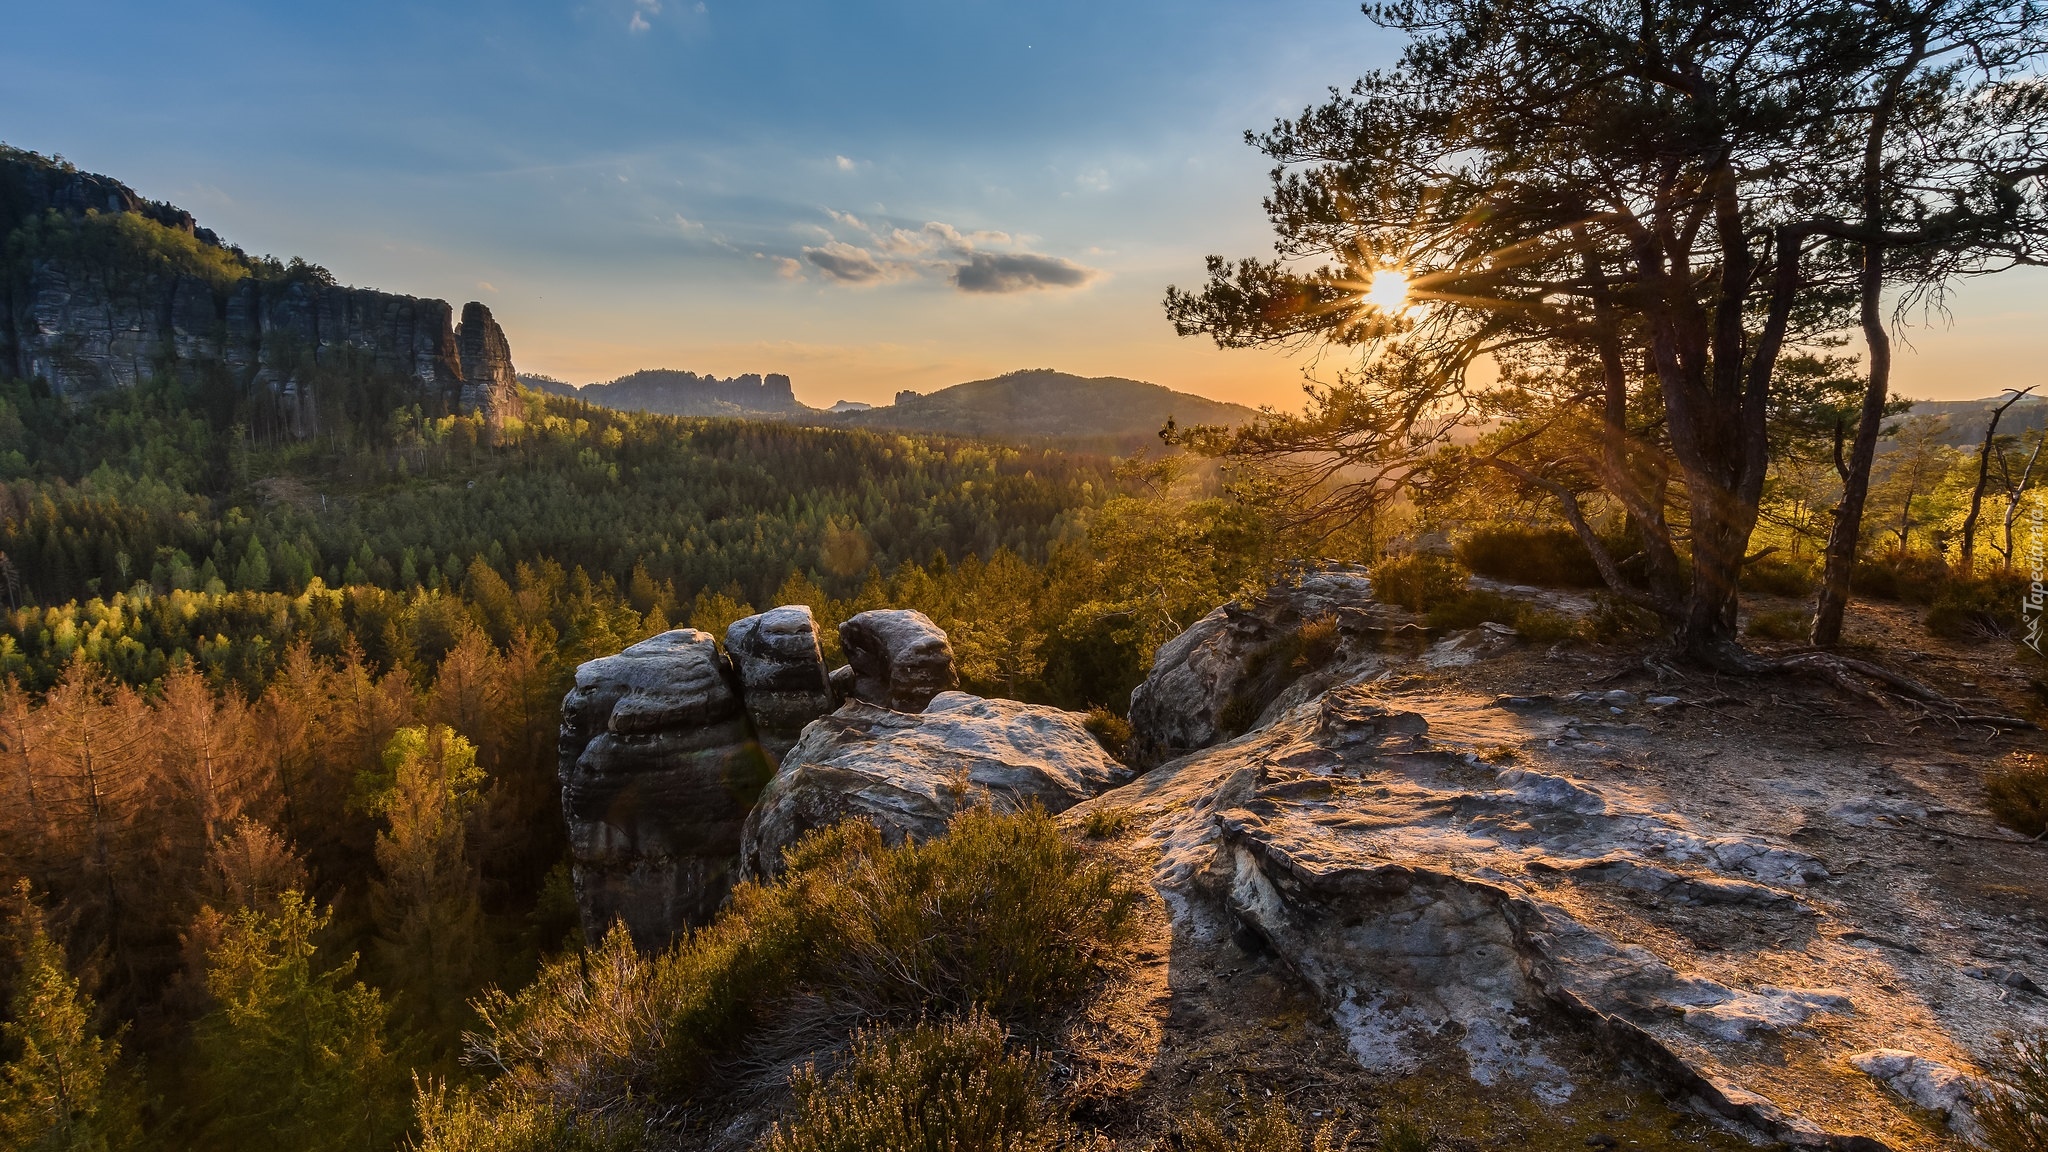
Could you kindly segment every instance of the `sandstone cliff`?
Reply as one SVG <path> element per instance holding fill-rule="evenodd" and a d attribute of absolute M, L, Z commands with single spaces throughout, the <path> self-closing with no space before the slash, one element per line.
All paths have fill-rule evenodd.
<path fill-rule="evenodd" d="M 58 395 L 85 396 L 167 374 L 231 392 L 267 430 L 303 437 L 319 430 L 320 413 L 343 402 L 343 389 L 381 396 L 382 406 L 412 402 L 431 412 L 477 412 L 500 419 L 514 399 L 515 377 L 506 336 L 483 304 L 468 303 L 458 327 L 446 302 L 341 286 L 317 266 L 247 257 L 173 205 L 147 201 L 119 182 L 20 150 L 0 150 L 0 374 L 41 379 Z"/>

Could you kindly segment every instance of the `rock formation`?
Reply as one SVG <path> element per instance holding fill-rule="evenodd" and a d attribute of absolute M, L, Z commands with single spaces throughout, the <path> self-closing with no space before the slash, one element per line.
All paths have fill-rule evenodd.
<path fill-rule="evenodd" d="M 1249 604 L 1235 602 L 1219 607 L 1158 650 L 1150 676 L 1132 693 L 1129 717 L 1132 729 L 1128 758 L 1141 770 L 1255 729 L 1280 709 L 1378 665 L 1365 636 L 1374 626 L 1371 582 L 1362 567 L 1332 565 L 1289 574 Z M 1319 651 L 1304 643 L 1304 625 L 1319 620 L 1324 636 L 1312 638 Z"/>
<path fill-rule="evenodd" d="M 744 822 L 771 769 L 750 728 L 728 665 L 709 633 L 678 628 L 577 668 L 575 686 L 563 702 L 559 767 L 578 901 L 587 938 L 595 940 L 621 918 L 642 947 L 660 946 L 685 927 L 707 921 L 730 889 Z"/>
<path fill-rule="evenodd" d="M 1035 803 L 1057 813 L 1131 778 L 1129 771 L 1106 755 L 1075 714 L 1047 707 L 944 691 L 916 714 L 855 700 L 806 729 L 747 819 L 741 865 L 748 876 L 769 877 L 779 872 L 782 852 L 806 832 L 856 816 L 874 821 L 890 844 L 942 834 L 950 817 L 962 807 L 985 800 L 1000 810 L 1016 810 Z"/>
<path fill-rule="evenodd" d="M 900 609 L 885 609 L 859 613 L 840 624 L 839 633 L 849 664 L 833 674 L 833 686 L 842 695 L 901 712 L 919 713 L 939 693 L 957 688 L 959 683 L 947 634 L 920 611 Z"/>
<path fill-rule="evenodd" d="M 1671 1100 L 1773 1142 L 1845 1150 L 1937 1146 L 1923 1127 L 1930 1115 L 1967 1139 L 1983 1086 L 1970 1050 L 1990 1048 L 2001 1029 L 2041 1028 L 2048 1008 L 2014 958 L 2012 918 L 1925 890 L 1925 835 L 1891 850 L 1882 839 L 1940 816 L 1932 806 L 1859 794 L 1893 769 L 1855 750 L 1770 773 L 1780 755 L 1723 742 L 1718 721 L 1661 692 L 1486 695 L 1457 688 L 1458 677 L 1499 678 L 1505 630 L 1477 629 L 1387 660 L 1425 680 L 1396 694 L 1361 676 L 1286 707 L 1240 738 L 1189 753 L 1068 812 L 1070 824 L 1106 808 L 1126 812 L 1181 941 L 1244 937 L 1314 991 L 1359 1066 L 1387 1077 L 1450 1071 L 1562 1108 L 1589 1086 L 1570 1069 L 1588 1048 L 1613 1054 Z M 1194 655 L 1232 656 L 1213 617 L 1157 669 L 1137 699 L 1208 702 L 1228 676 L 1200 680 Z M 1525 659 L 1511 675 L 1540 674 L 1543 661 Z"/>
<path fill-rule="evenodd" d="M 317 432 L 318 388 L 344 378 L 399 381 L 430 411 L 482 412 L 495 420 L 513 399 L 510 350 L 503 334 L 482 304 L 468 304 L 459 330 L 445 302 L 339 286 L 319 267 L 251 260 L 173 206 L 146 201 L 115 180 L 77 171 L 30 153 L 0 148 L 0 336 L 0 374 L 42 378 L 59 395 L 78 396 L 132 386 L 160 371 L 193 373 L 211 365 L 243 389 L 270 396 L 277 431 L 305 435 Z M 57 231 L 112 228 L 109 217 L 123 214 L 190 239 L 190 252 L 171 255 L 117 238 L 95 245 L 63 245 L 52 240 Z"/>
<path fill-rule="evenodd" d="M 738 620 L 728 627 L 724 645 L 739 677 L 743 701 L 757 737 L 773 761 L 779 764 L 807 724 L 831 711 L 834 704 L 811 610 L 806 606 L 794 604 Z"/>

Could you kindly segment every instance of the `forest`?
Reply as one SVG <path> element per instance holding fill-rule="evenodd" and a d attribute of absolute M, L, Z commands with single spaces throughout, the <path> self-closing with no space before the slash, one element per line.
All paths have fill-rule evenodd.
<path fill-rule="evenodd" d="M 576 664 L 675 625 L 710 630 L 775 603 L 811 604 L 836 661 L 836 621 L 872 606 L 918 607 L 949 631 L 964 684 L 977 692 L 1120 710 L 1157 644 L 1258 576 L 1278 543 L 1246 510 L 1175 467 L 947 439 L 621 413 L 558 397 L 524 392 L 525 416 L 500 427 L 410 409 L 315 440 L 262 443 L 239 424 L 218 425 L 174 379 L 72 403 L 28 381 L 8 382 L 0 406 L 0 567 L 8 597 L 0 643 L 0 758 L 5 765 L 0 840 L 12 892 L 7 1078 L 0 1127 L 33 1146 L 38 1087 L 21 1069 L 62 1048 L 66 1094 L 94 1094 L 93 1121 L 62 1146 L 384 1147 L 412 1126 L 413 1075 L 462 1077 L 461 1034 L 478 1023 L 470 1002 L 491 987 L 517 988 L 577 937 L 555 781 L 558 708 Z"/>

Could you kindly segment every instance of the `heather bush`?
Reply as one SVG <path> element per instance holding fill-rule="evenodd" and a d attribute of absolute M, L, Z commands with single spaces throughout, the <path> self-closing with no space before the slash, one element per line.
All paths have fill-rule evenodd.
<path fill-rule="evenodd" d="M 1996 769 L 1988 774 L 1986 780 L 1987 805 L 1992 813 L 2001 823 L 2027 836 L 2039 836 L 2048 830 L 2048 767 L 2030 756 Z"/>
<path fill-rule="evenodd" d="M 1209 1093 L 1199 1098 L 1176 1127 L 1177 1146 L 1185 1152 L 1341 1152 L 1349 1147 L 1349 1139 L 1339 1136 L 1333 1124 L 1326 1123 L 1310 1133 L 1302 1129 L 1281 1097 L 1272 1094 L 1256 1105 L 1249 1104 L 1233 1119 L 1228 1098 L 1219 1093 Z M 1240 1098 L 1246 1095 L 1242 1084 L 1238 1085 Z"/>
<path fill-rule="evenodd" d="M 1411 553 L 1386 558 L 1372 567 L 1371 576 L 1374 594 L 1377 599 L 1419 613 L 1427 611 L 1434 604 L 1457 595 L 1464 591 L 1469 574 L 1462 565 L 1447 557 L 1421 553 Z"/>
<path fill-rule="evenodd" d="M 658 1107 L 703 1100 L 736 1076 L 840 1043 L 860 1023 L 979 1012 L 1008 1027 L 1032 1031 L 1067 1010 L 1116 965 L 1135 931 L 1136 890 L 1110 866 L 1063 839 L 1051 816 L 1038 809 L 1004 815 L 984 807 L 960 812 L 946 835 L 921 845 L 886 848 L 875 826 L 854 820 L 810 834 L 786 854 L 786 871 L 771 884 L 742 883 L 717 919 L 665 952 L 642 955 L 618 929 L 587 954 L 555 960 L 517 996 L 495 991 L 477 1005 L 485 1028 L 472 1044 L 472 1061 L 499 1075 L 483 1099 L 521 1118 L 522 1131 L 571 1133 L 586 1141 L 615 1139 L 623 1116 L 655 1117 Z M 421 1094 L 422 1129 L 457 1131 L 471 1096 Z"/>
<path fill-rule="evenodd" d="M 764 1152 L 1031 1152 L 1068 1146 L 1070 1129 L 1047 1098 L 1045 1061 L 1007 1048 L 1003 1028 L 987 1015 L 976 1012 L 953 1020 L 893 1030 L 865 1030 L 857 1034 L 846 1065 L 826 1079 L 810 1064 L 790 1077 L 795 1107 L 764 1141 Z"/>
<path fill-rule="evenodd" d="M 1519 525 L 1486 525 L 1474 530 L 1454 545 L 1457 560 L 1472 571 L 1494 579 L 1549 587 L 1599 587 L 1605 583 L 1588 550 L 1573 531 L 1564 527 L 1536 528 Z M 1632 550 L 1625 539 L 1617 538 L 1604 541 L 1610 553 L 1622 558 Z"/>
<path fill-rule="evenodd" d="M 1977 1104 L 1975 1114 L 1982 1131 L 1982 1143 L 1994 1152 L 2035 1152 L 2048 1147 L 2048 1035 L 2038 1034 L 2012 1039 L 1989 1072 L 1993 1087 Z"/>

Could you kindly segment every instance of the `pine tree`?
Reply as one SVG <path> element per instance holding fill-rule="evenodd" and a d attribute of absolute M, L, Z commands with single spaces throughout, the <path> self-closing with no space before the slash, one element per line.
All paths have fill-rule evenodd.
<path fill-rule="evenodd" d="M 117 1039 L 95 1036 L 90 1025 L 96 1008 L 67 968 L 63 950 L 49 935 L 42 911 L 34 903 L 26 879 L 15 889 L 15 927 L 21 962 L 8 1003 L 8 1021 L 0 1026 L 6 1060 L 0 1067 L 0 1143 L 23 1152 L 103 1152 L 137 1146 L 139 1101 L 135 1086 L 118 1063 L 121 1048 Z"/>
<path fill-rule="evenodd" d="M 486 775 L 476 766 L 476 747 L 446 725 L 407 727 L 393 735 L 378 773 L 368 774 L 358 787 L 367 808 L 386 821 L 374 848 L 382 878 L 371 887 L 371 906 L 379 928 L 377 958 L 390 986 L 399 989 L 417 1019 L 428 1024 L 440 1039 L 452 1041 L 468 1019 L 466 1001 L 480 986 L 490 958 L 481 902 L 478 871 L 467 851 L 469 818 L 479 801 Z"/>
<path fill-rule="evenodd" d="M 330 916 L 296 891 L 284 894 L 274 915 L 247 909 L 232 917 L 209 956 L 207 987 L 218 1007 L 199 1023 L 196 1035 L 200 1100 L 206 1116 L 204 1139 L 214 1145 L 254 1152 L 360 1152 L 389 1147 L 405 1125 L 404 1067 L 386 1036 L 386 1008 L 377 993 L 352 977 L 356 957 L 321 971 L 315 964 L 315 937 L 326 929 Z"/>

